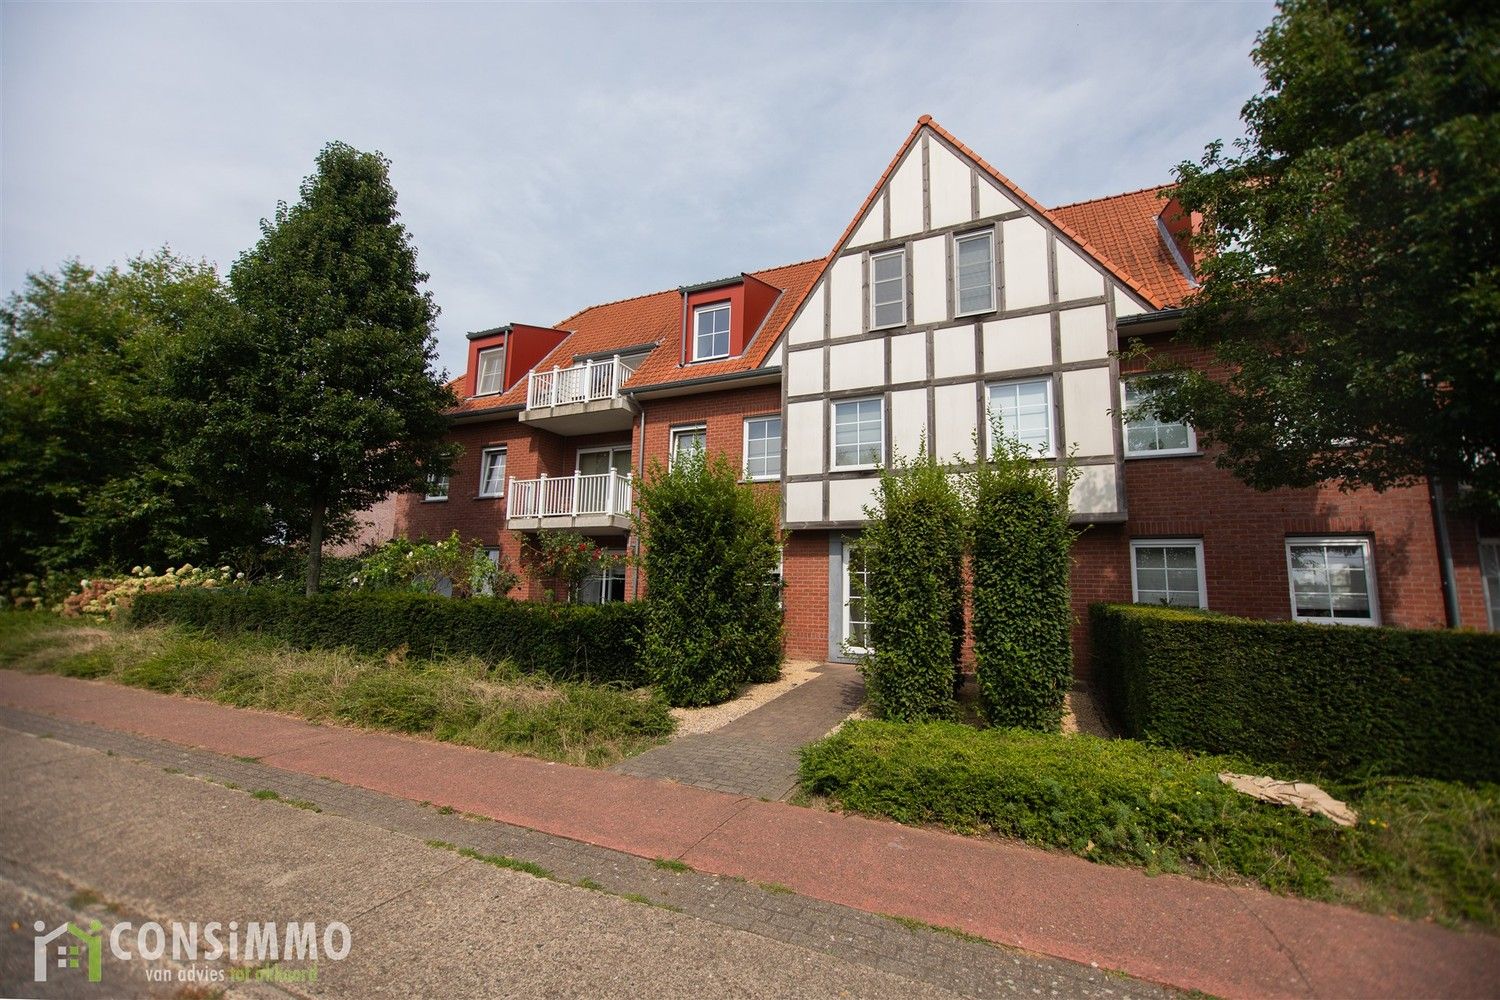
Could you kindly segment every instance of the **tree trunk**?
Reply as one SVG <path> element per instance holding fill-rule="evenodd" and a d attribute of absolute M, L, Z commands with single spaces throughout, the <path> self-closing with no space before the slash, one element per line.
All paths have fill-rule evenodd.
<path fill-rule="evenodd" d="M 320 580 L 325 511 L 325 504 L 320 500 L 314 502 L 312 509 L 308 546 L 307 570 L 305 594 L 310 597 L 317 594 Z"/>

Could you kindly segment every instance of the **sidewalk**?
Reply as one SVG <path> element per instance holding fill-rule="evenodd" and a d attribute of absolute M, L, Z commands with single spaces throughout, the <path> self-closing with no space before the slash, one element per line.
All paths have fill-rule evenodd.
<path fill-rule="evenodd" d="M 1169 876 L 1155 877 L 1024 847 L 754 800 L 667 782 L 553 764 L 377 733 L 335 728 L 105 684 L 0 671 L 0 704 L 235 756 L 258 757 L 264 765 L 469 812 L 646 858 L 677 857 L 699 871 L 783 885 L 811 898 L 959 929 L 1003 944 L 1223 996 L 1500 996 L 1500 938 L 1396 921 L 1331 906 Z"/>

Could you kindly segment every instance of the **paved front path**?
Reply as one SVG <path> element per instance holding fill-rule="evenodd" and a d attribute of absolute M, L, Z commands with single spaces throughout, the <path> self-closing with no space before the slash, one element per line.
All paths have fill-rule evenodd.
<path fill-rule="evenodd" d="M 668 782 L 576 768 L 378 733 L 335 728 L 106 684 L 0 671 L 0 704 L 223 753 L 258 757 L 263 765 L 417 801 L 426 801 L 642 858 L 677 858 L 701 872 L 781 885 L 815 900 L 957 928 L 998 943 L 1228 997 L 1495 996 L 1500 993 L 1500 937 L 1460 933 L 1317 903 L 1170 876 L 1155 877 L 1016 845 L 737 797 Z"/>
<path fill-rule="evenodd" d="M 686 736 L 618 764 L 613 770 L 642 777 L 667 779 L 697 787 L 770 800 L 784 799 L 796 786 L 798 778 L 797 749 L 824 736 L 863 702 L 864 682 L 853 665 L 826 664 L 818 677 L 788 691 L 742 717 L 712 732 Z"/>

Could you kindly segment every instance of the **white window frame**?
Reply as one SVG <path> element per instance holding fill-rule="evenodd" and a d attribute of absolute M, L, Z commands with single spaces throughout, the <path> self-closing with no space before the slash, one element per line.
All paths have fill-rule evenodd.
<path fill-rule="evenodd" d="M 986 229 L 953 235 L 953 300 L 955 311 L 955 318 L 982 314 L 997 311 L 997 273 L 994 228 Z M 988 243 L 990 254 L 989 283 L 989 302 L 982 308 L 977 308 L 965 311 L 961 306 L 961 297 L 960 276 L 961 272 L 959 248 L 960 244 L 982 239 Z"/>
<path fill-rule="evenodd" d="M 437 502 L 449 500 L 450 478 L 447 474 L 440 477 L 429 475 L 427 480 L 428 484 L 427 491 L 424 495 L 424 502 Z M 441 492 L 437 492 L 437 487 L 441 487 Z"/>
<path fill-rule="evenodd" d="M 907 324 L 907 305 L 906 252 L 904 246 L 889 250 L 869 253 L 869 288 L 870 330 L 874 330 L 900 328 Z M 876 297 L 877 283 L 875 277 L 876 261 L 890 257 L 900 258 L 900 265 L 898 273 L 901 291 L 899 301 L 901 313 L 898 321 L 889 323 L 879 323 L 877 318 L 878 312 Z"/>
<path fill-rule="evenodd" d="M 748 417 L 744 419 L 742 462 L 742 474 L 747 481 L 776 481 L 781 479 L 781 452 L 785 425 L 781 414 L 765 414 L 758 416 Z M 778 470 L 775 475 L 751 475 L 749 471 L 749 449 L 751 437 L 751 425 L 775 420 L 778 424 L 776 456 Z"/>
<path fill-rule="evenodd" d="M 993 433 L 994 415 L 992 411 L 991 389 L 1039 383 L 1045 385 L 1046 397 L 1047 434 L 1047 446 L 1045 451 L 1035 453 L 1035 457 L 1041 459 L 1053 459 L 1057 457 L 1057 423 L 1054 396 L 1053 380 L 1050 376 L 1007 380 L 985 383 L 985 438 L 987 454 L 993 453 L 994 446 Z"/>
<path fill-rule="evenodd" d="M 485 487 L 489 478 L 488 473 L 489 469 L 490 457 L 497 454 L 504 456 L 501 462 L 506 463 L 508 472 L 508 446 L 501 446 L 488 447 L 482 450 L 479 474 L 479 489 L 477 495 L 483 498 L 496 498 L 503 497 L 505 493 L 505 475 L 501 474 L 498 492 L 486 492 Z"/>
<path fill-rule="evenodd" d="M 623 553 L 610 552 L 610 555 L 620 560 L 596 572 L 588 574 L 579 584 L 578 604 L 601 605 L 615 602 L 609 596 L 611 582 L 617 580 L 621 583 L 621 603 L 629 599 L 626 587 L 626 566 L 623 560 Z M 598 600 L 583 601 L 583 588 L 596 581 L 599 588 Z"/>
<path fill-rule="evenodd" d="M 1284 541 L 1284 549 L 1290 610 L 1293 621 L 1317 624 L 1375 626 L 1381 623 L 1376 572 L 1372 539 L 1364 536 L 1289 536 Z M 1318 545 L 1362 546 L 1364 551 L 1366 584 L 1370 610 L 1369 619 L 1332 617 L 1306 617 L 1298 615 L 1292 558 L 1293 546 L 1314 546 Z"/>
<path fill-rule="evenodd" d="M 475 395 L 480 396 L 498 395 L 505 390 L 504 380 L 505 354 L 506 347 L 502 346 L 488 348 L 478 351 L 476 359 L 476 372 Z M 500 363 L 497 370 L 493 374 L 498 381 L 497 387 L 489 390 L 484 389 L 485 379 L 485 363 L 487 358 L 498 354 L 500 358 Z"/>
<path fill-rule="evenodd" d="M 674 466 L 678 455 L 678 439 L 684 435 L 701 433 L 703 437 L 703 453 L 707 454 L 707 428 L 706 423 L 690 424 L 670 428 L 669 445 L 669 459 L 668 466 L 669 470 Z"/>
<path fill-rule="evenodd" d="M 1127 386 L 1132 379 L 1126 378 L 1121 380 L 1121 411 L 1120 415 L 1124 454 L 1128 458 L 1146 458 L 1167 457 L 1199 454 L 1195 431 L 1191 424 L 1183 423 L 1187 431 L 1187 447 L 1179 449 L 1131 450 L 1129 434 L 1130 425 L 1127 415 L 1131 405 L 1126 400 Z"/>
<path fill-rule="evenodd" d="M 575 472 L 582 475 L 581 460 L 584 455 L 606 453 L 610 456 L 608 466 L 610 471 L 615 471 L 614 457 L 616 453 L 624 452 L 629 463 L 633 463 L 632 446 L 628 444 L 619 444 L 619 445 L 582 448 L 577 449 L 575 456 Z"/>
<path fill-rule="evenodd" d="M 1500 538 L 1482 536 L 1478 539 L 1481 575 L 1481 585 L 1484 592 L 1489 630 L 1493 632 L 1500 631 L 1500 589 L 1495 593 L 1491 592 L 1490 582 L 1487 572 L 1486 562 L 1491 561 L 1500 567 Z M 1490 558 L 1486 559 L 1486 550 L 1491 553 Z"/>
<path fill-rule="evenodd" d="M 1181 538 L 1130 539 L 1130 565 L 1133 603 L 1140 603 L 1138 579 L 1137 550 L 1143 548 L 1192 548 L 1195 553 L 1199 605 L 1197 610 L 1208 610 L 1208 604 L 1203 543 L 1201 539 Z M 1164 606 L 1181 608 L 1185 606 L 1168 604 Z"/>
<path fill-rule="evenodd" d="M 843 538 L 842 543 L 840 564 L 842 599 L 842 645 L 847 652 L 857 655 L 867 655 L 873 652 L 873 646 L 855 646 L 851 640 L 852 630 L 852 620 L 850 608 L 851 598 L 850 570 L 853 553 L 858 543 L 857 538 Z M 866 618 L 862 620 L 866 627 L 867 641 L 870 621 Z M 868 572 L 866 563 L 865 575 L 867 580 Z M 868 597 L 866 592 L 865 599 L 867 605 Z"/>
<path fill-rule="evenodd" d="M 732 305 L 728 300 L 695 307 L 693 311 L 693 361 L 719 360 L 729 357 L 732 338 Z M 721 354 L 699 354 L 700 342 L 699 321 L 702 316 L 722 311 L 726 314 L 725 349 Z M 716 335 L 710 332 L 711 337 Z"/>
<path fill-rule="evenodd" d="M 883 466 L 886 460 L 885 440 L 886 436 L 886 414 L 885 397 L 882 395 L 835 399 L 830 401 L 829 456 L 829 467 L 831 471 L 865 471 L 878 469 Z M 878 402 L 880 415 L 879 458 L 874 464 L 839 464 L 837 459 L 838 447 L 837 436 L 839 407 L 842 405 L 855 404 L 873 401 Z"/>

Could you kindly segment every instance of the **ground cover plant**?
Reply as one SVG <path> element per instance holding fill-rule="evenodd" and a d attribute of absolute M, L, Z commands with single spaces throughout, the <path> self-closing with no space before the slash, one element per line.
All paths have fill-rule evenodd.
<path fill-rule="evenodd" d="M 1358 810 L 1360 822 L 1353 830 L 1241 795 L 1217 780 L 1220 770 L 1245 771 L 1244 760 L 1192 754 L 1133 741 L 999 729 L 981 730 L 953 723 L 900 724 L 870 721 L 849 723 L 834 735 L 803 750 L 802 787 L 847 810 L 918 824 L 935 824 L 957 832 L 1010 837 L 1100 862 L 1242 883 L 1414 918 L 1500 930 L 1500 785 L 1375 777 L 1324 786 Z"/>
<path fill-rule="evenodd" d="M 408 659 L 403 654 L 363 655 L 346 650 L 297 650 L 258 635 L 211 636 L 177 626 L 125 627 L 113 624 L 82 623 L 33 612 L 0 612 L 0 667 L 109 681 L 151 690 L 213 700 L 223 704 L 281 712 L 308 719 L 411 734 L 491 750 L 517 753 L 571 764 L 606 766 L 658 743 L 670 734 L 674 724 L 664 703 L 652 693 L 602 685 L 554 681 L 521 672 L 507 662 L 492 664 L 471 655 Z"/>

